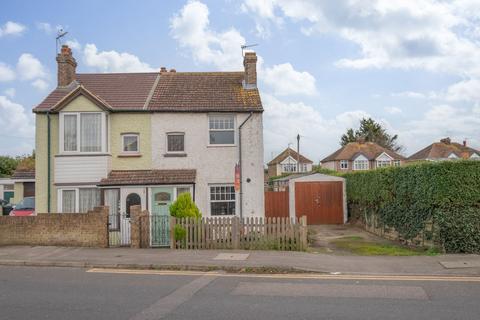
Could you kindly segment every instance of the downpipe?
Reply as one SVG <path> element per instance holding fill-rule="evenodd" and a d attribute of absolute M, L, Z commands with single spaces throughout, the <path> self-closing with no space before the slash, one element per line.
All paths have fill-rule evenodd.
<path fill-rule="evenodd" d="M 242 152 L 242 131 L 241 131 L 243 127 L 249 119 L 253 116 L 253 112 L 250 112 L 249 116 L 242 122 L 238 128 L 239 132 L 239 174 L 240 182 L 239 203 L 239 215 L 242 220 L 243 217 L 243 180 Z"/>

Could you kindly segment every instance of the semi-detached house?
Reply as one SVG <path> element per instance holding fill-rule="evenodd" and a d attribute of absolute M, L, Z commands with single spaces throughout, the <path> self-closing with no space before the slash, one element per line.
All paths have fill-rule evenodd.
<path fill-rule="evenodd" d="M 260 217 L 264 215 L 263 185 L 263 143 L 262 104 L 257 86 L 256 66 L 257 58 L 255 52 L 246 52 L 244 56 L 244 70 L 240 72 L 178 72 L 162 68 L 159 72 L 143 73 L 76 74 L 77 64 L 68 46 L 63 46 L 56 58 L 58 65 L 58 86 L 33 110 L 36 115 L 36 200 L 37 212 L 84 212 L 98 205 L 109 205 L 112 215 L 129 214 L 129 206 L 139 204 L 154 214 L 168 215 L 168 206 L 180 193 L 189 192 L 204 216 L 236 215 L 246 217 Z"/>

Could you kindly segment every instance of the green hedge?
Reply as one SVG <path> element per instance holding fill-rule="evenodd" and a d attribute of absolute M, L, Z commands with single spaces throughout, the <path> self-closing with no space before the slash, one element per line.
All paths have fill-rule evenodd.
<path fill-rule="evenodd" d="M 457 252 L 480 253 L 480 161 L 446 161 L 414 164 L 402 167 L 395 167 L 362 172 L 349 173 L 344 175 L 347 180 L 347 196 L 353 217 L 361 217 L 365 214 L 375 214 L 383 225 L 395 228 L 404 239 L 412 239 L 419 235 L 424 229 L 426 223 L 433 221 L 436 229 L 434 234 L 436 242 L 442 245 L 447 252 Z"/>

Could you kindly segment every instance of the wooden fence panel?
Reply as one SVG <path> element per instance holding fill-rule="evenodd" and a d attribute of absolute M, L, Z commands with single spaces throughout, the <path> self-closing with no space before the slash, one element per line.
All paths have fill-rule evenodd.
<path fill-rule="evenodd" d="M 265 199 L 265 217 L 289 217 L 289 194 L 288 189 L 285 191 L 278 192 L 272 191 L 266 191 L 264 199 Z"/>

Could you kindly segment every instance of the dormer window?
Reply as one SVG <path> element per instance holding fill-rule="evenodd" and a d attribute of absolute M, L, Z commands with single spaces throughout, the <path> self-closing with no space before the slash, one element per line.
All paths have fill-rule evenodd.
<path fill-rule="evenodd" d="M 98 112 L 81 112 L 73 113 L 69 112 L 60 114 L 60 146 L 61 152 L 72 153 L 93 153 L 106 152 L 106 133 L 104 132 L 106 127 L 106 117 L 104 113 Z"/>

